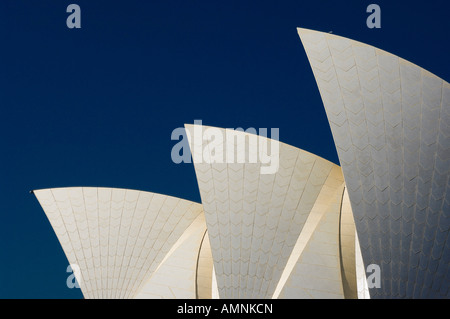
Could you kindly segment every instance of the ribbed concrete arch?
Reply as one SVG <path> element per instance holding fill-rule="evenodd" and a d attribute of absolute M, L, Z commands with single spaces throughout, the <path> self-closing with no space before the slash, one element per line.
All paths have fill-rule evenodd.
<path fill-rule="evenodd" d="M 318 216 L 318 222 L 300 255 L 295 266 L 281 292 L 278 298 L 291 299 L 343 299 L 344 295 L 343 284 L 341 274 L 339 227 L 339 223 L 342 195 L 344 187 L 342 184 L 337 191 L 332 193 L 331 200 L 326 203 L 324 208 Z"/>
<path fill-rule="evenodd" d="M 369 287 L 368 286 L 366 274 L 366 268 L 365 268 L 361 251 L 357 234 L 355 231 L 355 266 L 357 286 L 357 291 L 358 299 L 370 299 Z"/>
<path fill-rule="evenodd" d="M 298 272 L 299 268 L 306 267 L 313 265 L 319 269 L 324 266 L 326 269 L 324 273 L 329 273 L 334 271 L 335 275 L 330 282 L 331 286 L 336 281 L 341 281 L 339 273 L 339 266 L 332 259 L 339 254 L 338 250 L 332 252 L 331 258 L 329 250 L 317 249 L 313 249 L 309 244 L 313 237 L 323 237 L 323 234 L 316 234 L 316 231 L 320 229 L 319 225 L 326 214 L 333 214 L 336 204 L 338 212 L 341 204 L 342 192 L 344 181 L 341 168 L 337 166 L 332 169 L 325 182 L 307 219 L 290 256 L 272 297 L 273 299 L 284 298 L 313 298 L 314 293 L 308 295 L 302 288 L 309 289 L 301 284 L 298 280 L 292 280 L 293 276 L 292 273 Z M 339 221 L 336 221 L 333 225 L 327 226 L 334 229 L 331 233 L 325 236 L 327 240 L 321 240 L 327 245 L 336 245 L 335 230 L 339 230 Z M 325 277 L 319 275 L 320 280 Z M 322 284 L 322 291 L 325 288 Z M 309 258 L 304 256 L 309 254 Z M 340 249 L 339 245 L 335 248 Z M 319 295 L 315 294 L 316 298 Z"/>
<path fill-rule="evenodd" d="M 133 298 L 155 270 L 178 239 L 202 212 L 202 208 L 200 204 L 172 197 L 154 193 L 124 189 L 84 187 L 41 189 L 34 192 L 48 218 L 60 242 L 70 264 L 77 264 L 81 270 L 81 278 L 75 273 L 85 298 Z"/>
<path fill-rule="evenodd" d="M 356 268 L 356 250 L 360 248 L 356 246 L 356 230 L 350 201 L 347 189 L 345 188 L 341 203 L 340 230 L 340 252 L 341 256 L 342 278 L 345 299 L 358 299 Z M 365 270 L 363 269 L 362 273 L 365 274 Z"/>
<path fill-rule="evenodd" d="M 197 299 L 212 299 L 212 280 L 213 266 L 213 262 L 208 233 L 206 232 L 203 238 L 201 245 L 199 256 L 198 256 L 196 284 Z"/>
<path fill-rule="evenodd" d="M 164 259 L 143 286 L 137 293 L 135 299 L 196 299 L 197 266 L 199 257 L 202 240 L 206 231 L 206 227 L 204 215 L 200 214 L 185 231 L 167 254 Z"/>
<path fill-rule="evenodd" d="M 261 174 L 261 162 L 251 163 L 247 161 L 243 163 L 211 163 L 199 160 L 208 146 L 202 145 L 202 138 L 196 138 L 195 133 L 210 128 L 206 126 L 186 125 L 191 148 L 208 230 L 220 298 L 271 298 L 305 222 L 328 176 L 336 165 L 317 156 L 286 144 L 279 142 L 279 167 L 275 174 Z M 267 138 L 243 132 L 234 133 L 245 138 L 238 141 L 248 141 L 248 145 L 269 142 Z M 214 128 L 215 132 L 222 134 L 223 140 L 215 146 L 219 149 L 226 150 L 227 129 Z M 245 147 L 246 158 L 249 159 L 249 147 Z"/>
<path fill-rule="evenodd" d="M 321 94 L 338 152 L 348 190 L 364 262 L 366 266 L 373 263 L 381 267 L 381 288 L 370 288 L 371 297 L 396 297 L 435 298 L 449 297 L 450 280 L 449 275 L 450 245 L 447 239 L 450 222 L 449 172 L 450 168 L 450 84 L 416 65 L 389 53 L 365 44 L 331 34 L 302 29 L 298 29 Z"/>

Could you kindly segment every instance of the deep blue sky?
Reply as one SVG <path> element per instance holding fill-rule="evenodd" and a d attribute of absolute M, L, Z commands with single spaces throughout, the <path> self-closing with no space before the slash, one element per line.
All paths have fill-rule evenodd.
<path fill-rule="evenodd" d="M 170 139 L 172 130 L 200 118 L 205 125 L 224 127 L 280 128 L 280 140 L 338 163 L 331 134 L 313 75 L 296 30 L 298 26 L 333 33 L 370 44 L 400 56 L 449 81 L 450 77 L 448 1 L 377 0 L 333 1 L 171 1 L 13 0 L 0 1 L 0 298 L 82 298 L 81 291 L 66 287 L 68 261 L 44 213 L 30 189 L 72 186 L 100 186 L 129 188 L 157 192 L 200 202 L 193 164 L 173 164 L 169 153 L 175 142 Z M 82 29 L 66 28 L 66 7 L 73 2 L 81 6 L 82 13 Z M 380 4 L 382 16 L 381 29 L 368 29 L 366 7 L 371 3 Z"/>

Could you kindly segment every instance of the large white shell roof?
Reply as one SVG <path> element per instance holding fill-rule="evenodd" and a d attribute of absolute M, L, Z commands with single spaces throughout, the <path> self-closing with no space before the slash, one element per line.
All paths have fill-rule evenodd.
<path fill-rule="evenodd" d="M 377 264 L 381 266 L 382 283 L 380 289 L 371 289 L 371 297 L 449 297 L 449 273 L 450 247 L 447 239 L 450 225 L 450 84 L 418 66 L 387 52 L 366 44 L 330 34 L 298 28 L 298 32 L 305 49 L 321 94 L 339 156 L 349 194 L 365 265 Z"/>

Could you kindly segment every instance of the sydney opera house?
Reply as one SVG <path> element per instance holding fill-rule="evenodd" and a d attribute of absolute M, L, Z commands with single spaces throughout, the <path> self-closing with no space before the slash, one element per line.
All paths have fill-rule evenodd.
<path fill-rule="evenodd" d="M 318 86 L 339 156 L 340 166 L 298 148 L 279 142 L 277 172 L 261 175 L 259 162 L 208 162 L 196 160 L 200 153 L 192 151 L 201 204 L 165 195 L 135 190 L 111 188 L 76 187 L 35 190 L 34 193 L 53 227 L 70 264 L 79 265 L 80 271 L 75 273 L 85 298 L 178 298 L 195 299 L 228 298 L 295 299 L 299 298 L 344 299 L 369 298 L 448 298 L 450 294 L 450 242 L 448 238 L 450 220 L 450 84 L 435 75 L 399 57 L 374 47 L 335 35 L 304 29 L 298 29 Z M 240 131 L 244 141 L 269 139 Z M 202 149 L 195 139 L 189 139 L 191 150 Z M 197 126 L 185 125 L 186 131 L 192 133 Z M 226 129 L 215 128 L 226 135 Z"/>

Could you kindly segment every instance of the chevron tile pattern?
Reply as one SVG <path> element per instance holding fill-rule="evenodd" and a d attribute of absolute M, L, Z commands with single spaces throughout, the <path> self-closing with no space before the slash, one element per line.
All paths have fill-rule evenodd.
<path fill-rule="evenodd" d="M 206 221 L 217 283 L 220 298 L 271 298 L 289 257 L 307 218 L 330 172 L 337 166 L 319 157 L 283 143 L 279 143 L 279 170 L 274 174 L 260 174 L 261 163 L 214 163 L 200 162 L 197 157 L 202 156 L 201 149 L 195 144 L 198 139 L 190 137 L 190 143 Z M 185 125 L 189 137 L 194 135 L 196 125 Z M 251 134 L 239 131 L 251 142 Z M 222 136 L 226 136 L 226 130 L 215 128 L 222 131 Z M 257 136 L 258 142 L 266 137 Z"/>
<path fill-rule="evenodd" d="M 415 65 L 396 56 L 371 46 L 335 35 L 302 29 L 298 29 L 320 91 L 334 138 L 349 194 L 365 266 L 377 263 L 381 268 L 381 288 L 371 288 L 370 293 L 372 298 L 449 298 L 449 279 L 450 244 L 447 239 L 450 225 L 450 196 L 449 192 L 450 148 L 450 84 Z"/>
<path fill-rule="evenodd" d="M 168 196 L 147 192 L 122 189 L 82 187 L 35 190 L 34 193 L 47 216 L 60 242 L 70 264 L 77 264 L 81 270 L 81 278 L 76 277 L 85 298 L 133 298 L 156 269 L 172 247 L 191 224 L 202 212 L 202 206 L 196 203 Z"/>

